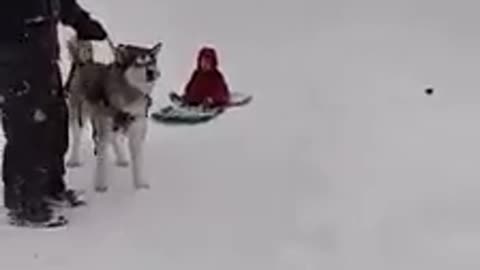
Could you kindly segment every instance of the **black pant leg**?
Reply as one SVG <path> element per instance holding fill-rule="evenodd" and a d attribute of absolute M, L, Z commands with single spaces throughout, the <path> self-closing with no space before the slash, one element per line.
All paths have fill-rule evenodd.
<path fill-rule="evenodd" d="M 55 171 L 58 160 L 57 149 L 58 141 L 55 135 L 57 127 L 51 112 L 57 106 L 52 89 L 53 83 L 51 74 L 54 70 L 51 62 L 46 61 L 40 62 L 27 63 L 23 62 L 17 63 L 0 63 L 0 97 L 2 112 L 2 121 L 6 139 L 6 143 L 4 151 L 3 172 L 5 203 L 8 208 L 24 208 L 30 205 L 39 205 L 48 192 L 48 186 L 52 171 Z"/>
<path fill-rule="evenodd" d="M 68 150 L 69 142 L 68 110 L 62 87 L 62 84 L 59 66 L 55 66 L 55 70 L 52 76 L 53 83 L 56 95 L 55 96 L 55 102 L 54 106 L 51 106 L 48 113 L 51 117 L 52 125 L 54 126 L 51 137 L 55 138 L 55 144 L 52 148 L 54 152 L 54 160 L 52 160 L 51 175 L 49 182 L 49 194 L 54 195 L 62 192 L 66 190 L 66 185 L 64 177 L 66 172 L 65 163 L 65 156 Z"/>

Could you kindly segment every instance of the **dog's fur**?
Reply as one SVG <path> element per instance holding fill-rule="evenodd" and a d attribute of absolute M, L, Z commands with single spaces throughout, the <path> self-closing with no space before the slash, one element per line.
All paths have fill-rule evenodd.
<path fill-rule="evenodd" d="M 80 166 L 80 146 L 84 124 L 90 122 L 92 126 L 96 157 L 95 189 L 100 192 L 107 191 L 107 146 L 113 144 L 118 166 L 128 166 L 128 160 L 122 148 L 123 137 L 127 138 L 131 157 L 133 178 L 133 182 L 136 188 L 148 188 L 149 184 L 143 176 L 143 147 L 147 130 L 147 115 L 151 100 L 150 95 L 160 75 L 157 65 L 157 56 L 161 49 L 161 41 L 151 48 L 128 45 L 121 45 L 111 48 L 114 52 L 114 61 L 108 65 L 94 61 L 93 47 L 91 42 L 78 40 L 74 37 L 68 41 L 68 49 L 72 62 L 72 66 L 65 87 L 67 93 L 70 116 L 70 124 L 72 132 L 72 142 L 71 155 L 67 163 L 69 167 Z"/>

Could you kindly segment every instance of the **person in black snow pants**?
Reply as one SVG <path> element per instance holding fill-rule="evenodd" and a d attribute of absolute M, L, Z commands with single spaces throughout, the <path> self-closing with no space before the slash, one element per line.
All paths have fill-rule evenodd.
<path fill-rule="evenodd" d="M 60 53 L 57 27 L 59 23 L 72 27 L 76 32 L 78 38 L 86 40 L 104 40 L 108 37 L 103 26 L 73 0 L 1 0 L 0 5 L 0 105 L 3 130 L 6 140 L 3 156 L 2 175 L 4 186 L 4 205 L 8 211 L 7 217 L 12 225 L 44 228 L 63 226 L 68 223 L 67 219 L 59 213 L 57 205 L 51 202 L 69 202 L 75 205 L 79 203 L 73 190 L 67 190 L 64 181 L 64 157 L 68 148 L 68 114 L 65 97 L 62 88 L 60 69 L 58 64 Z"/>

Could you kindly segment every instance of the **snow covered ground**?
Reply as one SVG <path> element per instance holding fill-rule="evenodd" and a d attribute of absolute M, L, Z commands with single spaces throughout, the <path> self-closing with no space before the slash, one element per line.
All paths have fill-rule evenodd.
<path fill-rule="evenodd" d="M 85 147 L 86 164 L 83 168 L 68 171 L 71 186 L 88 189 L 89 206 L 70 213 L 72 226 L 60 231 L 39 231 L 2 227 L 0 231 L 0 269 L 10 270 L 105 269 L 233 270 L 408 269 L 480 269 L 480 158 L 480 49 L 478 3 L 472 1 L 396 0 L 304 0 L 288 1 L 258 0 L 231 1 L 209 0 L 198 1 L 176 0 L 82 0 L 83 4 L 106 24 L 114 41 L 150 44 L 162 39 L 166 44 L 159 60 L 164 75 L 155 93 L 156 106 L 165 105 L 167 92 L 181 88 L 190 75 L 198 49 L 205 43 L 218 47 L 222 67 L 233 90 L 254 93 L 255 101 L 246 108 L 233 110 L 211 124 L 187 128 L 174 128 L 151 124 L 147 150 L 147 174 L 153 186 L 148 192 L 133 192 L 128 169 L 113 168 L 110 193 L 99 195 L 92 192 L 93 160 L 88 143 Z M 433 96 L 424 95 L 423 90 L 431 85 L 436 90 Z"/>

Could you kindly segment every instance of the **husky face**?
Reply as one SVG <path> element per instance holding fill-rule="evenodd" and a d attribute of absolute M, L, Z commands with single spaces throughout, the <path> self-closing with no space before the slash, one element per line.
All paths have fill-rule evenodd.
<path fill-rule="evenodd" d="M 150 94 L 153 89 L 155 82 L 160 78 L 160 72 L 157 66 L 157 57 L 162 47 L 162 43 L 158 43 L 150 48 L 133 46 L 131 45 L 118 45 L 115 60 L 123 69 L 127 81 L 130 85 L 147 94 Z"/>

